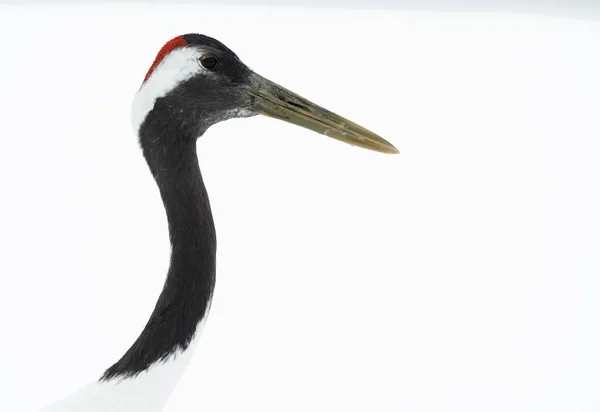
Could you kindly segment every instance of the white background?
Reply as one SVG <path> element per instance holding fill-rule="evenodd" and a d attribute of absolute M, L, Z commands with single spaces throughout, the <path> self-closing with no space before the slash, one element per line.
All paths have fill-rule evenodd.
<path fill-rule="evenodd" d="M 0 6 L 0 189 L 0 344 L 3 411 L 29 411 L 61 398 L 96 377 L 122 355 L 144 325 L 164 280 L 170 250 L 161 199 L 139 151 L 129 120 L 130 101 L 160 46 L 174 35 L 197 31 L 221 39 L 257 72 L 369 128 L 394 143 L 402 152 L 394 157 L 365 151 L 268 118 L 231 120 L 211 128 L 198 144 L 200 162 L 213 207 L 219 240 L 217 294 L 199 349 L 169 404 L 167 411 L 600 411 L 600 217 L 600 122 L 600 24 L 592 22 L 531 15 L 404 12 L 400 10 L 285 9 L 194 6 L 4 6 Z"/>

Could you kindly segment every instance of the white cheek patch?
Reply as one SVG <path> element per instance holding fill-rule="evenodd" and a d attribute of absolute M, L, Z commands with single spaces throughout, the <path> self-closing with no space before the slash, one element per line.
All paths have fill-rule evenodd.
<path fill-rule="evenodd" d="M 136 94 L 132 106 L 132 124 L 136 134 L 147 115 L 153 108 L 157 99 L 166 95 L 182 82 L 201 72 L 209 74 L 200 64 L 198 59 L 203 53 L 196 48 L 190 47 L 182 47 L 174 50 L 168 54 L 154 70 L 151 75 L 141 87 Z"/>

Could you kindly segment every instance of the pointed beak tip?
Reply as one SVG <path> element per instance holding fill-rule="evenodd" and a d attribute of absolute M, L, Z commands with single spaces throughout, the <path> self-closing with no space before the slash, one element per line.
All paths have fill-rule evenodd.
<path fill-rule="evenodd" d="M 396 147 L 387 141 L 380 139 L 384 142 L 380 142 L 380 143 L 377 148 L 372 148 L 372 150 L 378 151 L 378 152 L 386 154 L 399 154 L 400 152 Z"/>

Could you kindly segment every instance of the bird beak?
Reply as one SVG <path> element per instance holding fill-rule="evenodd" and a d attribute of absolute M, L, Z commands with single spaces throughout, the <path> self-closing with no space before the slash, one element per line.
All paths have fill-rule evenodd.
<path fill-rule="evenodd" d="M 253 99 L 253 104 L 248 108 L 255 113 L 264 115 L 278 119 L 306 128 L 352 145 L 379 152 L 391 154 L 400 153 L 393 145 L 379 136 L 355 123 L 335 114 L 274 83 L 255 73 L 251 73 L 247 90 Z"/>

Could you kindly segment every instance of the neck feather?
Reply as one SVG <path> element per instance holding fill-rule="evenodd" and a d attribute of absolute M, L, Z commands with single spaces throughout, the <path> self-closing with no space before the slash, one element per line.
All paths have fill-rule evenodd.
<path fill-rule="evenodd" d="M 216 236 L 209 201 L 202 179 L 197 159 L 195 139 L 164 140 L 149 131 L 158 129 L 147 127 L 140 134 L 142 148 L 149 167 L 158 185 L 167 215 L 172 250 L 170 266 L 164 286 L 153 311 L 143 331 L 122 358 L 107 370 L 100 380 L 86 386 L 64 399 L 45 408 L 43 412 L 79 412 L 84 410 L 91 412 L 131 412 L 135 411 L 161 412 L 190 360 L 207 317 L 215 281 Z"/>
<path fill-rule="evenodd" d="M 103 376 L 102 380 L 133 377 L 146 370 L 159 361 L 166 361 L 178 351 L 185 351 L 194 337 L 198 325 L 207 315 L 215 283 L 216 235 L 210 205 L 197 160 L 195 139 L 177 143 L 171 142 L 167 147 L 142 146 L 145 158 L 158 185 L 167 215 L 172 250 L 171 261 L 165 284 L 154 309 L 145 327 L 136 341 L 120 360 L 108 369 Z"/>

